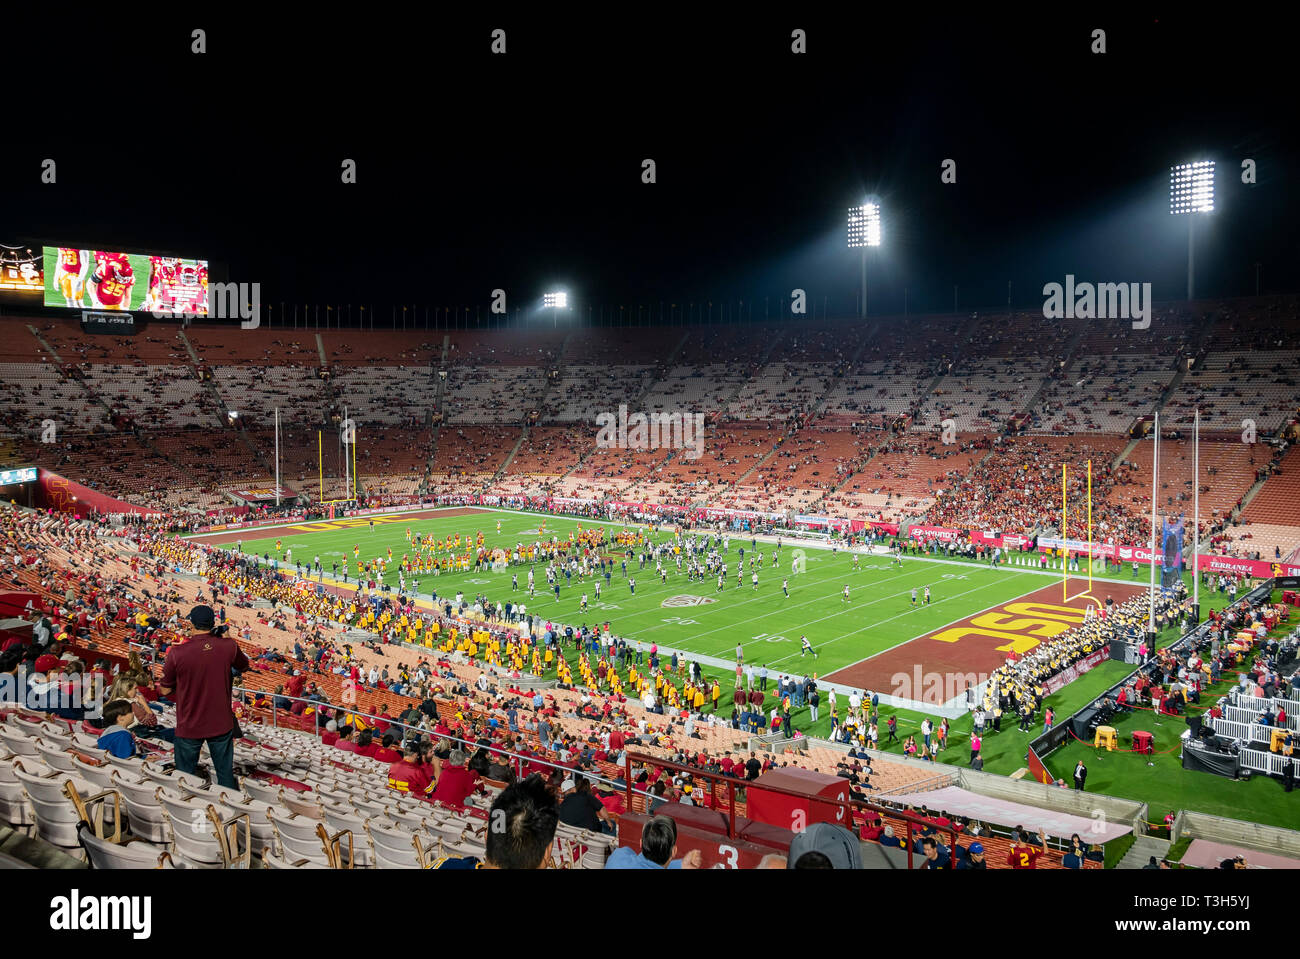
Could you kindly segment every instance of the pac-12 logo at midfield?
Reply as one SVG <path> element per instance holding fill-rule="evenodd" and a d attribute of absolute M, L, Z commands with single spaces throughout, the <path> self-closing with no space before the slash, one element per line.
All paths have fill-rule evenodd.
<path fill-rule="evenodd" d="M 686 594 L 682 594 L 667 598 L 661 604 L 662 607 L 668 607 L 672 608 L 697 606 L 717 602 L 715 598 Z"/>

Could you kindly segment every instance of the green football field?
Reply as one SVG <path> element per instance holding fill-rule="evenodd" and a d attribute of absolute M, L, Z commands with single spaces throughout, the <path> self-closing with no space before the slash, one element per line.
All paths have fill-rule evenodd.
<path fill-rule="evenodd" d="M 618 564 L 598 605 L 591 584 L 562 586 L 559 602 L 543 590 L 546 581 L 540 565 L 534 574 L 539 590 L 531 601 L 525 594 L 527 565 L 500 572 L 420 577 L 421 596 L 485 593 L 490 599 L 523 601 L 529 610 L 562 623 L 595 625 L 608 620 L 617 634 L 732 662 L 737 641 L 745 647 L 746 662 L 768 665 L 771 672 L 812 670 L 823 676 L 988 608 L 1060 582 L 1060 578 L 1011 567 L 996 571 L 983 564 L 905 556 L 902 568 L 891 567 L 887 556 L 862 556 L 857 573 L 848 554 L 789 541 L 782 548 L 780 569 L 769 568 L 772 543 L 758 543 L 767 558 L 756 594 L 749 582 L 736 589 L 734 568 L 740 545 L 751 551 L 749 538 L 732 538 L 727 559 L 731 570 L 725 592 L 716 594 L 716 581 L 688 583 L 673 567 L 664 586 L 651 567 L 641 571 L 631 560 L 627 572 L 639 582 L 634 597 Z M 1281 824 L 1285 817 L 1279 786 L 1264 779 L 1245 785 L 1182 771 L 1171 756 L 1158 755 L 1156 769 L 1127 754 L 1101 754 L 1075 743 L 1048 756 L 1047 765 L 1058 775 L 1068 775 L 1077 754 L 1088 753 L 1090 790 L 1151 801 L 1153 818 L 1176 806 Z M 276 539 L 304 563 L 319 555 L 329 581 L 331 564 L 352 558 L 353 545 L 361 546 L 363 558 L 375 558 L 391 547 L 397 561 L 407 548 L 405 533 L 472 536 L 482 529 L 487 545 L 508 546 L 537 539 L 538 522 L 546 520 L 546 535 L 567 536 L 581 521 L 500 510 L 462 516 L 412 520 L 398 513 L 376 518 L 376 526 L 300 531 L 287 526 L 241 543 L 244 552 L 275 557 Z M 1020 732 L 1013 720 L 985 735 L 985 770 L 1008 775 L 1025 766 L 1027 744 L 1042 728 L 1041 714 L 1030 733 Z M 1046 700 L 1061 717 L 1069 715 L 1133 669 L 1124 663 L 1106 662 Z M 971 720 L 967 714 L 953 721 L 949 748 L 938 757 L 939 764 L 967 766 Z M 825 736 L 831 726 L 826 709 L 814 723 L 806 706 L 793 711 L 794 726 L 809 735 Z M 926 713 L 882 705 L 881 717 L 896 716 L 901 737 L 916 732 Z M 930 584 L 933 605 L 911 609 L 910 590 Z M 805 632 L 820 654 L 818 661 L 799 660 L 799 636 Z M 1205 610 L 1222 608 L 1228 597 L 1204 590 L 1200 596 Z M 717 676 L 729 690 L 730 668 L 705 664 L 705 676 Z M 717 601 L 689 606 L 664 605 L 675 597 L 700 597 Z M 1160 730 L 1167 750 L 1181 731 L 1172 721 Z M 790 574 L 793 551 L 802 547 L 805 572 Z M 1111 580 L 1142 585 L 1148 580 L 1124 572 Z M 591 609 L 585 617 L 578 608 L 585 588 Z M 901 743 L 887 743 L 882 733 L 882 751 L 899 753 Z M 852 605 L 840 602 L 845 582 L 851 586 Z M 1162 633 L 1161 646 L 1178 638 L 1177 629 Z M 521 591 L 512 592 L 511 577 L 518 571 Z M 781 593 L 781 579 L 789 579 L 790 598 Z M 572 661 L 575 654 L 568 647 L 561 652 Z M 622 524 L 604 524 L 617 533 Z"/>
<path fill-rule="evenodd" d="M 507 567 L 504 571 L 419 576 L 420 595 L 485 594 L 490 600 L 524 602 L 528 612 L 564 624 L 594 626 L 608 621 L 617 635 L 734 662 L 736 644 L 745 647 L 745 660 L 778 671 L 794 669 L 800 658 L 800 636 L 806 634 L 819 655 L 815 664 L 809 656 L 799 668 L 824 675 L 960 619 L 1058 581 L 1031 571 L 905 557 L 900 569 L 885 556 L 863 555 L 855 572 L 850 554 L 788 541 L 783 545 L 779 567 L 771 567 L 772 543 L 757 543 L 764 556 L 757 592 L 752 586 L 748 567 L 751 539 L 732 538 L 727 556 L 729 571 L 725 589 L 717 593 L 716 578 L 693 582 L 670 567 L 667 584 L 661 583 L 652 565 L 643 570 L 630 558 L 625 578 L 620 559 L 599 601 L 592 581 L 561 583 L 559 599 L 547 591 L 543 564 L 535 567 L 536 596 L 527 597 L 527 565 Z M 397 513 L 376 518 L 376 526 L 330 529 L 317 522 L 312 529 L 278 528 L 242 542 L 243 552 L 276 558 L 276 540 L 304 564 L 319 555 L 328 580 L 334 563 L 348 561 L 351 575 L 355 573 L 354 546 L 360 546 L 363 561 L 394 552 L 387 580 L 395 589 L 401 556 L 408 551 L 406 528 L 419 535 L 474 537 L 482 529 L 487 546 L 509 547 L 538 539 L 539 516 L 502 510 L 454 517 L 411 520 Z M 547 517 L 545 534 L 565 537 L 580 524 L 578 519 Z M 932 605 L 911 607 L 912 588 L 932 590 Z M 747 552 L 744 584 L 738 588 L 735 570 L 742 544 Z M 791 573 L 796 548 L 802 550 L 802 572 Z M 847 583 L 852 601 L 843 603 L 842 590 Z M 588 613 L 579 608 L 584 591 L 588 598 Z M 512 574 L 518 572 L 519 591 L 512 590 Z M 789 597 L 782 592 L 782 579 L 789 580 Z M 604 524 L 615 534 L 622 524 Z M 636 579 L 635 595 L 627 579 Z"/>

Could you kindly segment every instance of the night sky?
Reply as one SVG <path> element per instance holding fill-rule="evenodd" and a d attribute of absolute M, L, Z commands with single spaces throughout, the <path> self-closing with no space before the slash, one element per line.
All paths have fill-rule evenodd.
<path fill-rule="evenodd" d="M 1232 11 L 1243 22 L 1199 16 L 960 19 L 920 5 L 888 20 L 869 7 L 828 16 L 737 7 L 724 18 L 694 6 L 605 8 L 586 17 L 561 11 L 455 20 L 442 13 L 398 15 L 376 5 L 377 19 L 357 21 L 353 8 L 322 8 L 309 22 L 116 8 L 110 17 L 11 14 L 1 39 L 10 101 L 0 159 L 0 243 L 36 242 L 208 257 L 218 278 L 261 282 L 264 302 L 485 305 L 493 288 L 506 288 L 512 309 L 558 285 L 584 304 L 779 298 L 799 286 L 843 315 L 853 313 L 859 263 L 844 241 L 846 208 L 871 191 L 885 204 L 885 246 L 869 262 L 873 312 L 951 310 L 955 283 L 961 309 L 1004 305 L 1041 306 L 1041 285 L 1073 273 L 1083 281 L 1152 281 L 1157 300 L 1185 294 L 1186 220 L 1168 215 L 1169 164 L 1203 157 L 1218 160 L 1218 208 L 1197 239 L 1199 295 L 1253 294 L 1258 262 L 1263 293 L 1297 290 L 1295 62 L 1285 21 Z M 206 55 L 189 53 L 193 27 L 208 30 Z M 492 28 L 507 30 L 507 55 L 489 53 Z M 39 183 L 43 158 L 58 161 L 58 184 Z M 1240 161 L 1257 160 L 1258 184 L 1240 184 Z M 340 183 L 342 159 L 358 161 L 358 184 Z M 793 28 L 808 31 L 808 54 L 790 53 Z M 1089 52 L 1094 27 L 1107 30 L 1105 55 Z M 957 161 L 957 184 L 939 182 L 943 159 Z M 658 183 L 641 183 L 642 159 L 656 160 Z"/>

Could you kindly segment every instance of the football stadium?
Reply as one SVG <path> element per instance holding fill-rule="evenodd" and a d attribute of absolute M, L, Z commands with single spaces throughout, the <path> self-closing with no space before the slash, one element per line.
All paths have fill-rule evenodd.
<path fill-rule="evenodd" d="M 1295 144 L 1283 109 L 1166 91 L 1169 71 L 1218 44 L 1245 58 L 1265 39 L 1187 22 L 1041 26 L 1042 47 L 989 37 L 1022 60 L 988 68 L 960 39 L 982 26 L 933 27 L 923 54 L 946 82 L 911 73 L 900 50 L 880 54 L 883 74 L 910 78 L 850 124 L 853 45 L 833 28 L 748 27 L 731 38 L 769 65 L 737 99 L 733 143 L 706 107 L 665 91 L 636 132 L 602 128 L 593 102 L 543 123 L 594 36 L 534 26 L 457 33 L 467 70 L 488 71 L 483 102 L 517 91 L 503 115 L 527 143 L 469 158 L 435 144 L 326 143 L 285 144 L 259 165 L 129 143 L 100 154 L 20 141 L 2 171 L 16 202 L 0 234 L 0 861 L 91 890 L 95 871 L 152 870 L 761 869 L 1092 871 L 1091 898 L 1128 870 L 1296 869 L 1300 852 L 1300 288 L 1293 231 Z M 266 48 L 225 26 L 184 31 L 172 68 L 215 98 L 222 71 Z M 1124 157 L 1063 141 L 1026 167 L 1036 107 L 1050 102 L 1107 117 Z M 773 139 L 767 107 L 810 125 L 807 149 Z M 100 928 L 72 891 L 50 928 Z M 445 119 L 471 143 L 492 127 L 459 102 Z M 1179 902 L 1188 921 L 1223 922 L 1227 903 Z M 1139 94 L 1164 102 L 1156 118 L 1117 110 Z M 111 217 L 90 209 L 107 182 L 121 186 Z M 1052 78 L 1017 101 L 1019 68 Z M 265 104 L 247 101 L 249 132 L 272 121 Z M 711 91 L 734 48 L 694 81 Z M 686 40 L 691 64 L 717 39 Z"/>

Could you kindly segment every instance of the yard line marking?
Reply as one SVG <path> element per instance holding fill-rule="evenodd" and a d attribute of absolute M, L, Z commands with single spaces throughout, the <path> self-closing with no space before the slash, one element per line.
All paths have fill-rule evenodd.
<path fill-rule="evenodd" d="M 758 622 L 783 610 L 796 608 L 830 600 L 840 595 L 837 589 L 826 596 L 793 606 L 789 606 L 740 621 L 724 625 L 707 631 L 694 633 L 690 636 L 691 641 L 731 628 L 736 628 Z M 859 608 L 872 605 L 899 597 L 909 595 L 909 589 L 860 604 Z M 842 609 L 835 614 L 806 622 L 820 622 L 851 611 L 853 607 Z M 674 624 L 665 623 L 658 626 L 650 627 L 645 632 Z M 747 646 L 762 641 L 752 640 L 741 645 Z"/>
<path fill-rule="evenodd" d="M 925 607 L 919 606 L 914 608 L 910 608 L 902 613 L 884 620 L 869 624 L 851 632 L 843 634 L 819 644 L 816 648 L 820 651 L 820 649 L 833 644 L 841 640 L 855 635 L 868 629 L 872 629 L 901 618 L 909 614 Z M 991 586 L 1000 585 L 996 580 L 954 595 L 938 601 L 931 606 L 936 606 L 951 601 L 963 596 L 989 588 Z M 773 661 L 772 665 L 794 657 L 792 655 Z M 904 642 L 911 642 L 921 637 L 915 635 Z M 900 643 L 891 649 L 904 644 Z M 821 620 L 816 620 L 812 622 L 817 622 Z"/>
<path fill-rule="evenodd" d="M 812 600 L 782 606 L 780 611 L 798 609 L 812 604 L 823 602 L 841 595 L 841 590 L 837 587 L 830 593 L 824 595 L 820 594 Z M 719 608 L 712 606 L 706 610 L 702 610 L 699 615 L 704 615 L 711 612 L 720 612 L 724 610 L 734 610 L 744 605 L 765 600 L 769 600 L 773 597 L 766 595 L 760 595 L 738 603 Z M 725 626 L 701 633 L 694 634 L 696 637 L 710 635 L 720 629 L 729 628 Z M 645 631 L 662 628 L 673 624 L 665 623 L 656 626 L 648 627 Z M 872 582 L 887 582 L 893 579 L 901 578 L 905 573 L 883 580 L 877 580 Z M 755 617 L 732 625 L 741 625 L 763 618 Z M 892 594 L 884 599 L 900 595 L 908 595 L 906 590 L 902 593 Z M 654 612 L 654 610 L 649 610 L 631 615 L 642 615 L 648 612 Z M 862 605 L 869 605 L 884 600 L 875 600 Z M 795 590 L 792 589 L 791 593 L 793 598 Z M 777 611 L 763 615 L 771 615 Z M 803 587 L 804 590 L 813 587 Z"/>
<path fill-rule="evenodd" d="M 845 670 L 865 662 L 906 645 L 941 629 L 949 628 L 955 623 L 962 620 L 954 620 L 926 633 L 902 641 L 886 649 L 878 651 L 862 659 L 844 666 L 837 667 L 834 672 Z M 1044 587 L 1036 587 L 1026 592 L 996 603 L 962 618 L 963 620 L 989 612 L 1008 603 L 1017 601 L 1036 592 Z"/>

